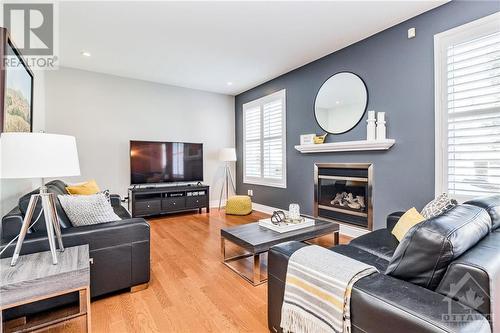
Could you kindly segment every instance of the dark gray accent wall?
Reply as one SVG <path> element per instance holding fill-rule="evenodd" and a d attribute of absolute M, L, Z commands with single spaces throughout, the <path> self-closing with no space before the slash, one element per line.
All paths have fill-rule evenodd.
<path fill-rule="evenodd" d="M 239 194 L 246 194 L 248 189 L 253 189 L 255 203 L 286 209 L 291 202 L 299 203 L 302 212 L 311 214 L 313 209 L 313 166 L 315 162 L 369 162 L 374 164 L 374 229 L 385 227 L 385 216 L 392 211 L 405 210 L 413 206 L 419 209 L 434 197 L 434 66 L 433 35 L 490 14 L 500 10 L 500 1 L 454 1 L 395 26 L 245 92 L 235 97 L 236 145 L 238 154 L 237 171 L 237 186 Z M 308 154 L 301 154 L 293 148 L 299 143 L 300 134 L 323 132 L 314 119 L 313 108 L 314 98 L 322 83 L 330 76 L 338 71 L 350 71 L 359 75 L 366 83 L 369 93 L 368 110 L 386 111 L 388 137 L 396 140 L 396 144 L 387 152 L 359 152 Z M 242 104 L 286 88 L 287 102 L 287 189 L 247 184 L 242 183 Z M 366 113 L 364 119 L 352 130 L 342 135 L 328 135 L 328 142 L 366 139 Z M 416 38 L 407 40 L 407 28 L 416 27 Z"/>

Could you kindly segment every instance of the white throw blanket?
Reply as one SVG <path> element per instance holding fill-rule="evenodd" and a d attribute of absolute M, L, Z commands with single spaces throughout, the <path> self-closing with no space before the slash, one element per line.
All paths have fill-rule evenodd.
<path fill-rule="evenodd" d="M 281 320 L 281 326 L 284 332 L 303 333 L 350 333 L 350 297 L 353 284 L 360 279 L 376 272 L 376 268 L 319 246 L 311 245 L 300 249 L 293 253 L 289 260 L 286 281 Z"/>

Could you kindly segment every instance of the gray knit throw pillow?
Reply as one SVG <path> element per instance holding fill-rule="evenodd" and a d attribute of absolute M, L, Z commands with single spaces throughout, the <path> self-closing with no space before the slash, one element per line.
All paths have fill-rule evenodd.
<path fill-rule="evenodd" d="M 421 214 L 425 219 L 429 219 L 442 214 L 456 206 L 459 203 L 454 199 L 449 198 L 446 193 L 443 193 L 437 197 L 426 205 L 421 212 Z"/>
<path fill-rule="evenodd" d="M 73 226 L 77 227 L 121 220 L 119 216 L 115 214 L 111 205 L 103 193 L 99 193 L 91 195 L 57 195 L 62 207 L 67 215 Z"/>

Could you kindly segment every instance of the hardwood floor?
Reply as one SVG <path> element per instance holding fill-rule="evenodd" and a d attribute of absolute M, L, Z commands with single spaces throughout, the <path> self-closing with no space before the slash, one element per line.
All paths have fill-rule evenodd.
<path fill-rule="evenodd" d="M 268 332 L 267 323 L 267 283 L 254 287 L 223 265 L 220 261 L 220 228 L 246 223 L 265 217 L 263 213 L 255 212 L 245 217 L 227 216 L 223 212 L 213 208 L 209 214 L 186 214 L 150 219 L 151 229 L 151 280 L 148 289 L 134 293 L 126 292 L 97 300 L 92 302 L 92 332 Z M 332 237 L 326 236 L 318 240 L 321 245 L 331 245 Z M 348 242 L 347 238 L 341 236 L 341 242 Z M 68 332 L 70 327 L 66 327 L 60 331 Z M 250 265 L 239 267 L 250 269 Z M 238 249 L 230 247 L 230 252 Z"/>

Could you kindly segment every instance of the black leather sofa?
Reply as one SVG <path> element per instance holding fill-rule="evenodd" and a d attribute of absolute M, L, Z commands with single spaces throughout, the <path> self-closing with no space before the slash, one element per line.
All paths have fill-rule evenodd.
<path fill-rule="evenodd" d="M 56 201 L 58 214 L 60 220 L 63 242 L 65 247 L 89 244 L 90 256 L 92 263 L 90 267 L 91 289 L 91 296 L 95 297 L 150 282 L 150 228 L 148 222 L 141 218 L 132 218 L 126 209 L 121 204 L 119 195 L 111 195 L 110 200 L 114 211 L 122 220 L 107 223 L 78 227 L 73 227 L 57 199 Z M 1 231 L 1 249 L 19 233 L 31 194 L 39 192 L 36 190 L 20 198 L 18 206 L 2 218 Z M 35 253 L 49 250 L 44 218 L 42 214 L 39 221 L 35 224 L 27 235 L 23 244 L 21 254 Z M 39 302 L 6 311 L 5 317 L 10 318 L 34 313 L 70 303 L 77 300 L 76 295 L 68 297 L 61 297 L 47 301 Z M 67 194 L 65 189 L 67 185 L 59 179 L 46 184 L 48 192 L 58 194 Z M 2 254 L 2 258 L 11 257 L 15 246 L 15 242 Z M 34 217 L 38 216 L 40 209 L 40 202 L 35 211 Z"/>
<path fill-rule="evenodd" d="M 334 246 L 331 250 L 374 266 L 380 271 L 355 283 L 351 298 L 351 316 L 352 332 L 384 333 L 389 332 L 469 332 L 477 333 L 488 332 L 500 333 L 500 195 L 469 201 L 436 218 L 430 219 L 409 231 L 410 235 L 401 242 L 402 246 L 390 232 L 403 212 L 390 214 L 387 218 L 387 228 L 374 231 L 353 240 L 347 245 Z M 268 308 L 268 324 L 271 332 L 281 332 L 280 323 L 288 260 L 295 251 L 307 245 L 299 242 L 288 242 L 273 247 L 269 253 Z M 404 269 L 411 273 L 405 275 Z"/>

